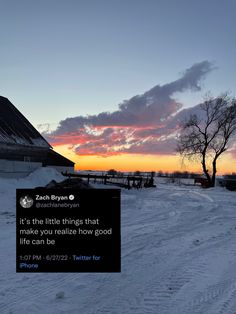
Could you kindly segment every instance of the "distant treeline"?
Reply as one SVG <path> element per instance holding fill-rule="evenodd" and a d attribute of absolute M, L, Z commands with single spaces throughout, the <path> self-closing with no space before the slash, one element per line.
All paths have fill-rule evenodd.
<path fill-rule="evenodd" d="M 160 171 L 154 172 L 156 171 L 146 172 L 139 171 L 129 172 L 130 173 L 117 171 L 114 169 L 109 169 L 111 170 L 107 171 L 107 174 L 113 176 L 120 176 L 127 175 L 148 177 L 158 177 L 177 178 L 193 178 L 191 179 L 197 178 L 202 176 L 202 174 L 198 173 L 191 172 L 185 171 L 181 172 L 181 171 L 168 172 Z"/>
<path fill-rule="evenodd" d="M 201 177 L 205 177 L 203 173 L 196 173 L 194 172 L 182 171 L 166 172 L 161 170 L 157 171 L 144 172 L 142 171 L 137 170 L 133 172 L 124 172 L 118 171 L 114 169 L 111 169 L 107 171 L 97 171 L 89 170 L 85 171 L 88 173 L 93 172 L 103 175 L 108 174 L 106 175 L 122 177 L 127 175 L 132 176 L 152 177 L 156 177 L 177 178 L 184 178 L 193 179 Z M 224 180 L 225 179 L 236 179 L 236 173 L 232 172 L 231 174 L 227 174 L 223 175 Z"/>
<path fill-rule="evenodd" d="M 232 174 L 226 174 L 223 176 L 225 180 L 226 179 L 236 179 L 236 173 L 234 172 L 230 173 Z"/>

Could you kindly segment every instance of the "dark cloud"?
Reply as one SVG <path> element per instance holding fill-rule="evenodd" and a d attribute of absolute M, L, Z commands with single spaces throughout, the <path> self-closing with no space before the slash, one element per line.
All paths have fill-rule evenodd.
<path fill-rule="evenodd" d="M 195 64 L 184 72 L 182 77 L 170 83 L 161 86 L 157 85 L 148 91 L 140 95 L 137 95 L 128 100 L 123 101 L 118 107 L 119 109 L 113 112 L 103 112 L 97 115 L 93 115 L 85 117 L 79 116 L 62 120 L 55 131 L 49 134 L 44 134 L 53 145 L 68 144 L 73 145 L 73 148 L 78 155 L 95 154 L 103 156 L 107 156 L 124 153 L 134 153 L 157 154 L 163 152 L 168 154 L 174 151 L 174 140 L 172 134 L 174 134 L 180 122 L 189 109 L 181 110 L 182 105 L 173 98 L 173 94 L 177 92 L 183 92 L 186 90 L 201 90 L 200 82 L 206 75 L 214 69 L 213 65 L 208 61 L 204 61 Z M 197 107 L 190 110 L 198 110 Z"/>

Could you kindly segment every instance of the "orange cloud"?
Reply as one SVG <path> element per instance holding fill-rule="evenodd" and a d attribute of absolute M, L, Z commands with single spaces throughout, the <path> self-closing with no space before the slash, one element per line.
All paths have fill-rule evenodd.
<path fill-rule="evenodd" d="M 119 104 L 117 110 L 112 112 L 102 112 L 96 115 L 86 116 L 79 116 L 62 120 L 56 130 L 48 134 L 43 134 L 57 150 L 65 150 L 65 155 L 77 162 L 80 169 L 103 169 L 116 168 L 119 170 L 156 170 L 160 169 L 173 171 L 182 169 L 178 158 L 175 154 L 176 142 L 176 138 L 180 123 L 187 116 L 191 114 L 200 114 L 200 105 L 187 109 L 183 109 L 181 104 L 174 99 L 175 93 L 187 90 L 200 90 L 200 82 L 202 78 L 214 69 L 211 63 L 206 61 L 195 64 L 184 72 L 182 76 L 176 80 L 161 86 L 157 85 L 141 95 L 137 95 Z M 202 171 L 198 166 L 191 165 L 191 170 Z M 223 163 L 223 168 L 228 170 L 227 163 Z M 228 155 L 224 160 L 228 161 L 232 161 Z M 232 156 L 236 150 L 232 150 Z"/>

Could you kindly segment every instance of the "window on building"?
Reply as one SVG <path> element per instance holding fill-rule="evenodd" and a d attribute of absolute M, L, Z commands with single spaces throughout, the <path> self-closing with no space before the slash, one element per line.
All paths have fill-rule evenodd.
<path fill-rule="evenodd" d="M 31 161 L 31 157 L 29 156 L 24 156 L 24 162 L 30 162 Z"/>

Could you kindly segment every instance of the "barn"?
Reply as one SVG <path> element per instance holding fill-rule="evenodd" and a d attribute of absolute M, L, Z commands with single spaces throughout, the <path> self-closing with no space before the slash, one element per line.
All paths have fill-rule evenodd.
<path fill-rule="evenodd" d="M 55 152 L 50 144 L 46 140 L 20 112 L 7 98 L 0 96 L 0 177 L 23 177 L 40 167 L 51 167 L 55 168 L 61 172 L 66 171 L 70 173 L 74 171 L 74 162 Z"/>

